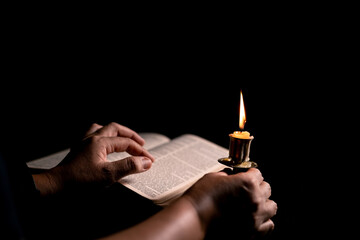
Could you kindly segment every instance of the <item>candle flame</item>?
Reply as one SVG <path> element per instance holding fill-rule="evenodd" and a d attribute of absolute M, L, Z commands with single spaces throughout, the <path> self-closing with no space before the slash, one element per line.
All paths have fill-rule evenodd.
<path fill-rule="evenodd" d="M 240 91 L 240 109 L 239 126 L 242 131 L 244 128 L 244 126 L 246 122 L 245 108 L 244 104 L 242 91 Z"/>

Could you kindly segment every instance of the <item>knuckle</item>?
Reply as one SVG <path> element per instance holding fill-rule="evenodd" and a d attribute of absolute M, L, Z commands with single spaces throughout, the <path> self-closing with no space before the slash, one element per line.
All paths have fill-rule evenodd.
<path fill-rule="evenodd" d="M 117 123 L 113 122 L 110 122 L 105 125 L 107 129 L 116 129 L 117 127 Z"/>
<path fill-rule="evenodd" d="M 130 150 L 130 151 L 135 148 L 136 148 L 136 144 L 135 143 L 132 139 L 128 138 L 121 138 L 123 142 L 125 150 Z"/>
<path fill-rule="evenodd" d="M 272 231 L 274 230 L 275 226 L 274 222 L 271 220 L 270 221 L 270 226 L 269 230 Z"/>
<path fill-rule="evenodd" d="M 100 142 L 101 144 L 101 137 L 97 135 L 93 135 L 85 139 L 85 143 L 90 145 L 94 145 L 99 143 Z"/>
<path fill-rule="evenodd" d="M 90 127 L 91 128 L 95 128 L 100 126 L 100 125 L 96 123 L 92 123 Z"/>
<path fill-rule="evenodd" d="M 116 126 L 119 125 L 115 122 L 111 122 L 107 125 L 110 126 Z"/>
<path fill-rule="evenodd" d="M 138 163 L 135 158 L 131 156 L 131 157 L 126 158 L 126 167 L 129 172 L 135 172 L 140 171 L 140 167 Z"/>
<path fill-rule="evenodd" d="M 144 150 L 144 148 L 136 142 L 133 140 L 129 138 L 124 138 L 127 140 L 125 140 L 127 145 L 127 149 L 128 149 L 133 152 L 135 153 L 136 152 L 141 152 L 141 154 Z"/>
<path fill-rule="evenodd" d="M 246 186 L 250 189 L 252 189 L 256 187 L 257 183 L 256 179 L 253 177 L 249 176 L 244 179 L 245 181 Z"/>
<path fill-rule="evenodd" d="M 98 142 L 100 138 L 101 139 L 102 138 L 98 135 L 93 135 L 88 138 L 89 142 L 93 143 L 94 142 Z"/>
<path fill-rule="evenodd" d="M 269 193 L 270 197 L 271 196 L 272 188 L 271 190 L 271 185 L 267 182 L 263 182 L 265 185 L 265 190 L 264 191 Z"/>
<path fill-rule="evenodd" d="M 101 168 L 104 180 L 103 181 L 108 184 L 116 181 L 116 175 L 114 170 L 111 164 L 107 164 L 105 165 Z"/>
<path fill-rule="evenodd" d="M 271 200 L 269 201 L 271 201 L 273 206 L 272 207 L 273 211 L 273 215 L 276 215 L 278 210 L 278 206 L 276 202 Z"/>
<path fill-rule="evenodd" d="M 132 144 L 133 140 L 132 139 L 120 136 L 118 136 L 119 140 L 120 138 L 122 142 L 127 146 L 131 146 L 133 143 Z"/>
<path fill-rule="evenodd" d="M 106 144 L 106 140 L 105 138 L 100 136 L 97 136 L 92 139 L 92 143 L 97 145 L 101 147 L 108 145 Z"/>
<path fill-rule="evenodd" d="M 138 144 L 133 140 L 130 138 L 125 138 L 124 136 L 124 138 L 129 146 L 136 145 Z"/>
<path fill-rule="evenodd" d="M 263 180 L 263 185 L 264 183 L 267 189 L 271 189 L 271 186 L 268 182 L 264 181 Z"/>
<path fill-rule="evenodd" d="M 257 168 L 253 168 L 253 170 L 256 174 L 260 174 L 261 176 L 261 173 L 259 169 Z"/>
<path fill-rule="evenodd" d="M 122 126 L 116 122 L 111 122 L 107 125 L 110 126 L 111 128 L 118 129 L 122 127 Z"/>
<path fill-rule="evenodd" d="M 111 167 L 112 166 L 108 164 L 106 165 L 105 165 L 101 168 L 103 173 L 107 176 L 110 175 L 112 175 L 112 171 L 113 172 Z"/>

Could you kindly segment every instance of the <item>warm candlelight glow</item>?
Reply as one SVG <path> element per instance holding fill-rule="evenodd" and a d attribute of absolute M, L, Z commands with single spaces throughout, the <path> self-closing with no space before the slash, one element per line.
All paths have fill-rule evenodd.
<path fill-rule="evenodd" d="M 242 91 L 240 91 L 240 109 L 239 126 L 242 131 L 244 128 L 244 127 L 246 120 L 245 110 L 243 98 Z"/>
<path fill-rule="evenodd" d="M 244 104 L 242 91 L 240 91 L 240 107 L 239 126 L 241 130 L 243 130 L 246 120 L 245 109 Z M 247 131 L 236 131 L 229 135 L 232 137 L 242 139 L 251 139 L 254 137 L 249 135 L 251 134 Z"/>

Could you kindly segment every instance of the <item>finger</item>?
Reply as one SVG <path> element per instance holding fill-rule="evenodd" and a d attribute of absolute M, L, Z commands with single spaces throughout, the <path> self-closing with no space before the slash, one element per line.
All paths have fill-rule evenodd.
<path fill-rule="evenodd" d="M 124 159 L 109 163 L 113 166 L 110 168 L 114 171 L 114 175 L 116 178 L 117 181 L 121 178 L 131 174 L 140 173 L 146 171 L 151 168 L 152 164 L 152 160 L 146 157 L 132 156 Z"/>
<path fill-rule="evenodd" d="M 278 208 L 277 203 L 272 200 L 268 199 L 267 199 L 265 203 L 265 207 L 264 218 L 266 220 L 271 218 L 276 215 Z"/>
<path fill-rule="evenodd" d="M 262 174 L 259 169 L 255 168 L 250 168 L 247 172 L 243 173 L 246 174 L 250 175 L 256 179 L 254 180 L 257 180 L 259 184 L 265 179 L 263 178 Z"/>
<path fill-rule="evenodd" d="M 257 186 L 261 184 L 261 183 L 264 179 L 260 171 L 256 168 L 251 168 L 245 172 L 241 172 L 231 175 L 233 177 L 238 178 L 244 180 L 251 186 Z"/>
<path fill-rule="evenodd" d="M 263 181 L 262 183 L 261 181 L 260 188 L 262 192 L 263 192 L 264 196 L 266 199 L 270 197 L 271 195 L 271 187 L 269 183 L 265 181 Z"/>
<path fill-rule="evenodd" d="M 125 151 L 132 155 L 137 156 L 143 156 L 147 157 L 153 161 L 156 159 L 149 153 L 149 152 L 136 142 L 133 140 L 129 138 L 119 137 L 107 137 L 100 139 L 105 142 L 103 143 L 106 148 L 107 155 L 113 152 L 121 152 Z"/>
<path fill-rule="evenodd" d="M 102 136 L 109 137 L 116 137 L 114 136 L 125 137 L 130 138 L 138 143 L 138 144 L 143 145 L 145 144 L 145 140 L 139 135 L 134 131 L 126 127 L 114 122 L 110 123 L 111 124 L 106 125 L 98 131 L 98 134 Z"/>
<path fill-rule="evenodd" d="M 272 233 L 274 229 L 275 225 L 273 221 L 270 219 L 267 220 L 267 221 L 260 225 L 259 229 L 258 227 L 258 231 L 257 235 L 264 236 L 266 236 Z"/>
<path fill-rule="evenodd" d="M 85 134 L 85 136 L 87 136 L 93 133 L 99 129 L 103 127 L 103 126 L 96 123 L 93 123 L 90 127 Z"/>

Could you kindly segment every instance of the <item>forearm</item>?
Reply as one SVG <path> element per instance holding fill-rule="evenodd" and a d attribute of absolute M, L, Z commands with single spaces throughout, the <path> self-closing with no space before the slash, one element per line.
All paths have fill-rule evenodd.
<path fill-rule="evenodd" d="M 193 204 L 185 197 L 178 200 L 161 211 L 140 224 L 118 233 L 109 236 L 103 239 L 111 240 L 120 239 L 140 239 L 144 240 L 151 239 L 170 239 L 174 240 L 179 239 L 203 239 L 205 235 L 206 227 L 200 218 L 198 213 Z"/>

